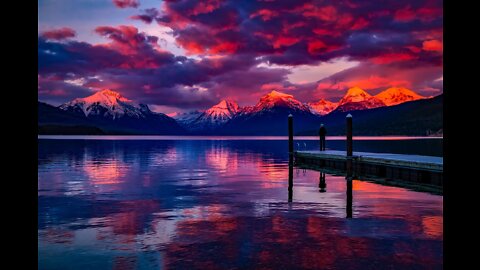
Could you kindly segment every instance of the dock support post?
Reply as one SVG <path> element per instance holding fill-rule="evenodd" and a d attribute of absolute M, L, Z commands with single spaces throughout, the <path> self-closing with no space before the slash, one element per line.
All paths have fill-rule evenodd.
<path fill-rule="evenodd" d="M 350 114 L 349 113 L 346 117 L 346 140 L 347 146 L 346 144 L 347 153 L 347 157 L 351 157 L 353 153 L 353 149 L 352 130 L 352 115 Z"/>
<path fill-rule="evenodd" d="M 352 197 L 353 173 L 353 152 L 352 119 L 352 115 L 348 114 L 346 117 L 346 159 L 347 157 L 346 164 L 347 174 L 346 179 L 347 189 L 346 193 L 347 197 L 346 218 L 352 218 L 353 206 Z"/>
<path fill-rule="evenodd" d="M 288 117 L 288 127 L 289 145 L 289 154 L 292 155 L 294 151 L 293 140 L 293 118 L 292 114 L 289 114 Z"/>
<path fill-rule="evenodd" d="M 353 134 L 352 125 L 352 116 L 353 115 L 349 114 L 346 117 L 346 154 L 347 162 L 346 166 L 347 172 L 347 177 L 352 177 L 353 173 L 352 163 L 353 149 L 353 137 L 352 132 Z"/>

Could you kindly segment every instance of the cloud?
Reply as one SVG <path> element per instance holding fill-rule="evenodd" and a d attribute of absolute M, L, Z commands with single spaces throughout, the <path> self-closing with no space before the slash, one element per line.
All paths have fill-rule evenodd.
<path fill-rule="evenodd" d="M 63 27 L 61 28 L 55 29 L 42 32 L 41 35 L 44 38 L 50 40 L 63 40 L 75 37 L 77 32 L 73 29 L 68 27 Z"/>
<path fill-rule="evenodd" d="M 109 86 L 132 99 L 157 106 L 198 109 L 213 105 L 221 98 L 231 98 L 245 105 L 255 103 L 268 89 L 277 88 L 294 95 L 302 101 L 315 101 L 320 98 L 337 99 L 349 87 L 357 85 L 373 92 L 392 86 L 405 86 L 425 94 L 443 90 L 442 82 L 434 81 L 443 75 L 443 4 L 441 0 L 363 1 L 346 0 L 342 1 L 286 0 L 268 1 L 207 0 L 203 1 L 186 0 L 162 1 L 159 8 L 149 8 L 136 11 L 130 19 L 148 24 L 147 29 L 159 28 L 166 29 L 176 44 L 185 51 L 184 56 L 175 55 L 160 44 L 155 31 L 144 32 L 130 25 L 99 25 L 92 30 L 103 39 L 97 44 L 73 40 L 68 35 L 57 38 L 41 33 L 38 39 L 38 53 L 41 97 L 68 98 L 64 91 L 79 93 Z M 138 7 L 138 1 L 113 1 L 121 7 Z"/>
<path fill-rule="evenodd" d="M 139 2 L 136 0 L 112 0 L 113 4 L 119 8 L 137 8 L 139 6 Z"/>
<path fill-rule="evenodd" d="M 421 63 L 441 61 L 430 54 L 416 53 L 405 48 L 414 46 L 421 47 L 424 40 L 414 33 L 441 30 L 443 26 L 441 1 L 397 1 L 389 3 L 382 1 L 342 1 L 331 3 L 306 0 L 292 1 L 260 1 L 248 3 L 230 0 L 201 2 L 190 0 L 164 1 L 160 11 L 151 9 L 135 17 L 148 23 L 154 21 L 173 30 L 177 43 L 191 55 L 247 53 L 259 56 L 270 63 L 285 65 L 317 64 L 339 57 L 350 57 L 356 60 L 364 60 L 384 64 L 414 60 Z"/>
<path fill-rule="evenodd" d="M 159 17 L 159 12 L 154 8 L 150 8 L 142 11 L 144 13 L 140 14 L 131 16 L 130 18 L 134 20 L 138 20 L 143 21 L 143 22 L 149 24 L 153 22 L 158 15 Z"/>
<path fill-rule="evenodd" d="M 422 45 L 423 50 L 427 51 L 442 52 L 443 50 L 443 43 L 437 40 L 427 40 L 423 42 L 423 47 Z"/>

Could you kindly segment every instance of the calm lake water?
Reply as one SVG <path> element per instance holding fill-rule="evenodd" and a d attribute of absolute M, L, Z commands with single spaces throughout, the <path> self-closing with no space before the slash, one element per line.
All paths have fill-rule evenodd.
<path fill-rule="evenodd" d="M 346 179 L 341 176 L 325 175 L 326 188 L 319 189 L 320 172 L 294 168 L 293 202 L 288 202 L 288 166 L 287 141 L 273 138 L 214 138 L 102 137 L 94 139 L 85 137 L 53 137 L 41 136 L 38 141 L 38 269 L 350 269 L 443 269 L 443 200 L 442 196 L 353 179 L 352 218 L 347 218 Z M 354 141 L 355 151 L 384 152 L 442 156 L 442 139 L 368 138 Z M 318 149 L 318 141 L 305 138 L 298 141 L 301 149 Z M 327 149 L 345 149 L 345 141 L 333 139 L 327 141 Z"/>

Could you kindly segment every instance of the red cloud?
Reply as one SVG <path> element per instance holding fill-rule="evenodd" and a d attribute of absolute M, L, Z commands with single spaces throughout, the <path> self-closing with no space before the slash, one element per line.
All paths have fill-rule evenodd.
<path fill-rule="evenodd" d="M 130 7 L 135 8 L 139 6 L 139 4 L 137 0 L 112 0 L 112 1 L 115 5 L 116 6 L 120 8 L 126 8 Z"/>
<path fill-rule="evenodd" d="M 204 14 L 209 13 L 215 10 L 221 6 L 222 1 L 220 0 L 206 0 L 202 1 L 199 1 L 193 10 L 191 14 L 196 15 L 200 14 Z"/>
<path fill-rule="evenodd" d="M 277 16 L 280 14 L 277 12 L 272 10 L 266 9 L 261 9 L 255 12 L 250 15 L 250 18 L 261 17 L 263 21 L 267 21 L 272 19 L 272 18 Z"/>
<path fill-rule="evenodd" d="M 279 83 L 266 83 L 268 84 L 264 84 L 259 88 L 264 92 L 265 92 L 273 90 L 282 91 L 287 91 L 294 90 L 297 88 L 294 86 L 284 86 L 283 84 Z"/>
<path fill-rule="evenodd" d="M 435 7 L 427 7 L 429 6 L 419 8 L 415 10 L 413 9 L 409 6 L 408 6 L 404 8 L 396 11 L 394 17 L 395 20 L 401 22 L 408 22 L 417 19 L 417 18 L 424 22 L 431 21 L 440 16 L 442 16 L 443 12 L 441 8 Z"/>
<path fill-rule="evenodd" d="M 333 6 L 318 7 L 314 5 L 310 4 L 308 4 L 304 6 L 305 10 L 303 14 L 304 16 L 309 17 L 316 17 L 324 21 L 328 21 L 329 22 L 337 20 L 337 9 Z"/>
<path fill-rule="evenodd" d="M 239 43 L 233 42 L 224 42 L 214 46 L 210 49 L 210 53 L 213 54 L 222 54 L 224 53 L 231 54 L 235 53 L 238 49 L 239 47 Z"/>
<path fill-rule="evenodd" d="M 394 17 L 394 18 L 396 21 L 405 22 L 411 21 L 415 19 L 416 15 L 415 11 L 409 6 L 408 6 L 404 8 L 396 11 Z"/>
<path fill-rule="evenodd" d="M 72 28 L 64 27 L 62 28 L 56 29 L 42 32 L 41 36 L 46 39 L 53 40 L 62 40 L 74 37 L 76 36 L 76 32 Z"/>
<path fill-rule="evenodd" d="M 408 61 L 409 60 L 416 59 L 417 57 L 413 55 L 406 53 L 388 53 L 378 56 L 374 57 L 370 59 L 373 63 L 378 64 L 388 64 L 396 62 Z"/>
<path fill-rule="evenodd" d="M 428 40 L 423 42 L 423 46 L 422 49 L 426 51 L 430 51 L 441 52 L 443 51 L 443 44 L 441 41 L 435 40 Z"/>
<path fill-rule="evenodd" d="M 315 34 L 320 35 L 329 36 L 338 37 L 342 34 L 338 31 L 325 28 L 314 28 L 313 31 Z"/>
<path fill-rule="evenodd" d="M 301 40 L 300 38 L 291 36 L 281 36 L 279 37 L 273 41 L 273 47 L 277 49 L 278 48 L 280 48 L 284 46 L 288 46 L 287 47 L 292 45 L 295 44 Z"/>
<path fill-rule="evenodd" d="M 122 25 L 117 27 L 105 26 L 100 26 L 95 28 L 95 32 L 99 34 L 112 40 L 113 41 L 105 45 L 123 54 L 136 54 L 138 50 L 142 47 L 157 47 L 158 37 L 153 36 L 149 36 L 144 33 L 139 33 L 137 27 Z"/>
<path fill-rule="evenodd" d="M 362 18 L 358 18 L 354 23 L 350 29 L 353 30 L 358 30 L 366 27 L 370 24 L 369 23 L 366 19 Z"/>
<path fill-rule="evenodd" d="M 308 43 L 308 52 L 311 54 L 315 54 L 325 51 L 323 50 L 327 48 L 327 46 L 324 42 L 317 40 L 318 41 L 313 41 Z"/>

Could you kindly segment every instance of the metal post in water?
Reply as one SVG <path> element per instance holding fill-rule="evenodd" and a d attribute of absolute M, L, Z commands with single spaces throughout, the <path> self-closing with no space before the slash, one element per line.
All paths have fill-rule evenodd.
<path fill-rule="evenodd" d="M 292 155 L 294 151 L 293 140 L 293 116 L 294 115 L 290 114 L 288 116 L 288 127 L 289 145 L 289 154 Z"/>

